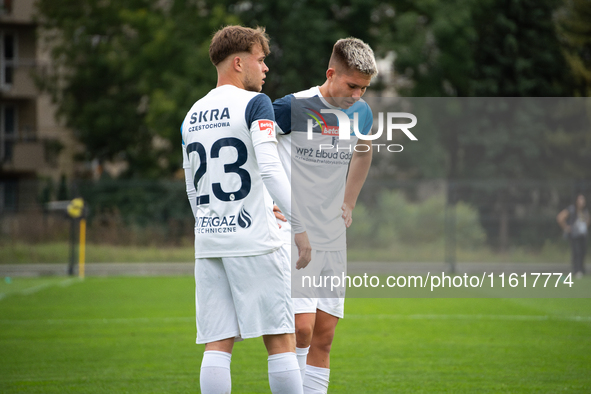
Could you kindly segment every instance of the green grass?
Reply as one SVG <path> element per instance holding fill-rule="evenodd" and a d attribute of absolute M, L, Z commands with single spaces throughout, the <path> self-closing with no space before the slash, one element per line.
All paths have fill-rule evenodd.
<path fill-rule="evenodd" d="M 86 248 L 86 262 L 192 262 L 194 257 L 194 246 L 163 247 L 159 246 L 128 246 L 88 244 Z M 568 263 L 570 259 L 570 252 L 566 243 L 558 244 L 548 243 L 541 250 L 536 252 L 520 248 L 515 248 L 503 254 L 496 253 L 487 247 L 482 247 L 475 249 L 467 249 L 457 248 L 457 262 L 563 262 Z M 380 249 L 370 248 L 366 249 L 354 248 L 348 250 L 348 261 L 382 261 L 405 262 L 438 262 L 444 260 L 444 246 L 439 244 L 425 244 L 416 246 L 404 245 L 398 245 L 390 249 Z M 69 247 L 67 242 L 28 244 L 20 242 L 0 244 L 0 263 L 62 263 L 69 260 Z"/>
<path fill-rule="evenodd" d="M 132 246 L 106 245 L 87 244 L 85 262 L 189 262 L 194 261 L 194 246 L 182 247 Z M 44 243 L 38 244 L 18 243 L 0 245 L 0 261 L 4 263 L 16 264 L 33 263 L 63 263 L 69 261 L 69 246 L 67 242 Z"/>
<path fill-rule="evenodd" d="M 347 299 L 346 318 L 339 323 L 332 351 L 331 393 L 591 393 L 591 304 L 588 299 Z M 161 277 L 151 278 L 129 277 L 73 279 L 55 277 L 36 279 L 13 278 L 11 282 L 0 281 L 0 393 L 198 393 L 199 369 L 203 346 L 194 344 L 194 283 L 192 277 Z M 232 361 L 233 393 L 268 393 L 265 350 L 260 339 L 252 339 L 236 344 Z"/>
<path fill-rule="evenodd" d="M 487 246 L 468 248 L 457 247 L 456 252 L 457 262 L 486 262 L 495 263 L 499 262 L 526 263 L 546 262 L 551 263 L 563 262 L 570 263 L 570 251 L 568 243 L 552 243 L 548 242 L 539 250 L 531 250 L 521 247 L 514 247 L 503 253 L 496 252 Z M 349 248 L 347 252 L 349 261 L 384 261 L 407 262 L 439 262 L 445 260 L 445 246 L 441 243 L 425 243 L 416 245 L 400 244 L 393 245 L 389 248 Z"/>

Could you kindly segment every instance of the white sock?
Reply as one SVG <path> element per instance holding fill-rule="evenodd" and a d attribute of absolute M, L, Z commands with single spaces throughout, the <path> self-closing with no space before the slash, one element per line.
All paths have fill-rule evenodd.
<path fill-rule="evenodd" d="M 309 346 L 305 348 L 300 348 L 296 347 L 296 352 L 297 360 L 299 365 L 302 381 L 304 380 L 305 373 L 306 367 L 307 355 L 309 351 L 310 346 Z"/>
<path fill-rule="evenodd" d="M 230 369 L 231 355 L 232 354 L 220 351 L 205 351 L 201 364 L 200 381 L 201 394 L 229 394 L 231 391 L 231 376 Z"/>
<path fill-rule="evenodd" d="M 302 383 L 299 367 L 295 353 L 287 352 L 271 355 L 268 358 L 268 372 L 270 388 L 273 394 L 303 394 Z"/>
<path fill-rule="evenodd" d="M 304 394 L 326 394 L 328 389 L 329 383 L 330 369 L 318 367 L 307 365 L 306 370 L 303 387 L 304 389 Z"/>

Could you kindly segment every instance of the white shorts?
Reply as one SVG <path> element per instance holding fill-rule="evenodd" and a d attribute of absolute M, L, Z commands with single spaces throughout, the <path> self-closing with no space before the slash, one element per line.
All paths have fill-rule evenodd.
<path fill-rule="evenodd" d="M 300 270 L 295 270 L 295 263 L 297 259 L 297 248 L 292 247 L 292 275 L 291 282 L 295 314 L 314 313 L 318 309 L 339 318 L 344 318 L 345 282 L 347 259 L 346 250 L 334 251 L 313 251 L 312 259 L 308 266 Z"/>
<path fill-rule="evenodd" d="M 289 256 L 283 247 L 271 253 L 257 256 L 213 258 L 197 258 L 195 264 L 197 343 L 208 343 L 229 338 L 241 339 L 258 337 L 264 335 L 295 333 L 293 302 L 291 298 L 289 284 Z"/>

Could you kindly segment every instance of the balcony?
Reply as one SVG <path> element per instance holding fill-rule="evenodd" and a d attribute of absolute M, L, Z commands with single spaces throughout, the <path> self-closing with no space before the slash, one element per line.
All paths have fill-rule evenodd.
<path fill-rule="evenodd" d="M 34 98 L 38 96 L 38 90 L 36 87 L 32 74 L 36 66 L 35 60 L 27 60 L 25 59 L 14 62 L 14 65 L 8 64 L 3 64 L 1 92 L 1 96 L 5 98 Z M 11 77 L 6 77 L 8 73 Z"/>
<path fill-rule="evenodd" d="M 59 141 L 52 139 L 38 139 L 35 134 L 30 133 L 17 136 L 4 135 L 0 140 L 0 171 L 5 172 L 37 172 L 41 169 L 54 168 L 57 166 L 57 157 L 63 147 Z"/>
<path fill-rule="evenodd" d="M 2 0 L 0 3 L 0 23 L 12 23 L 27 24 L 32 23 L 32 17 L 34 10 L 34 6 L 35 0 Z"/>

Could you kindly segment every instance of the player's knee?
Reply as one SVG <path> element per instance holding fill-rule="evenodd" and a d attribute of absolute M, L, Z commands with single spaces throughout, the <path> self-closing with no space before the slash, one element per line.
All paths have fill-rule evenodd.
<path fill-rule="evenodd" d="M 310 324 L 296 324 L 296 339 L 298 347 L 309 346 L 313 333 L 313 326 Z"/>
<path fill-rule="evenodd" d="M 334 329 L 327 328 L 323 330 L 319 329 L 315 330 L 313 336 L 313 346 L 322 351 L 329 353 L 332 345 L 335 333 Z"/>
<path fill-rule="evenodd" d="M 311 344 L 311 348 L 313 348 L 315 352 L 323 353 L 325 354 L 329 354 L 331 350 L 332 344 L 332 340 L 334 336 L 330 337 L 318 337 L 318 339 L 315 335 Z"/>

